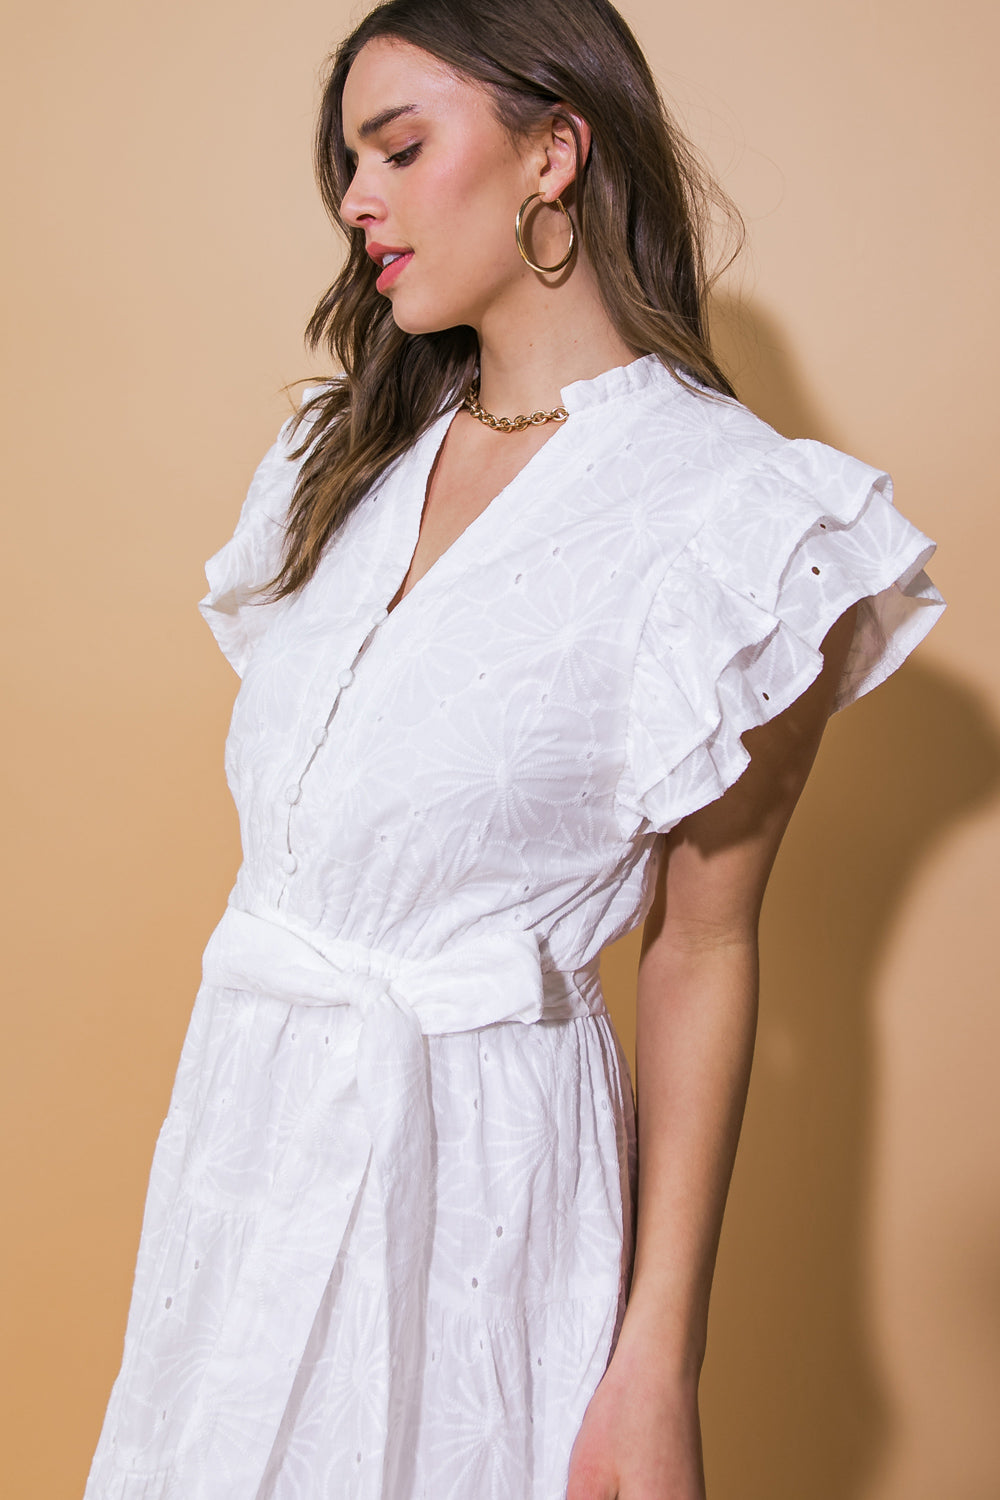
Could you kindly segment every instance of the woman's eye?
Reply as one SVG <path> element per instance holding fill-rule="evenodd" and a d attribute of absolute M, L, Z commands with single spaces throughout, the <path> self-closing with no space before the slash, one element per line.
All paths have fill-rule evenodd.
<path fill-rule="evenodd" d="M 399 167 L 407 166 L 419 154 L 421 147 L 419 142 L 414 144 L 384 158 L 386 164 Z"/>

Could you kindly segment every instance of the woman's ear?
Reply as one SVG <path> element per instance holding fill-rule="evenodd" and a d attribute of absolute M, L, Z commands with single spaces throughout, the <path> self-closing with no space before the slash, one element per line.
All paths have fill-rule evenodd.
<path fill-rule="evenodd" d="M 591 144 L 591 129 L 582 117 L 562 106 L 560 113 L 552 116 L 543 140 L 546 162 L 540 173 L 538 189 L 544 200 L 550 202 L 562 196 L 578 177 L 587 160 Z"/>

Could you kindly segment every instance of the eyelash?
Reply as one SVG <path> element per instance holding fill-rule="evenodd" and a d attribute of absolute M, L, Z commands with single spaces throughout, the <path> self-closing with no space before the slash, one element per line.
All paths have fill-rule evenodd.
<path fill-rule="evenodd" d="M 422 144 L 418 142 L 383 159 L 385 164 L 400 168 L 407 166 L 419 155 Z"/>

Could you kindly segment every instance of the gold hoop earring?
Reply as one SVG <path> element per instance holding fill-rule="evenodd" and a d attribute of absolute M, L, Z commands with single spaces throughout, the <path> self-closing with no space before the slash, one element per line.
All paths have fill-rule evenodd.
<path fill-rule="evenodd" d="M 563 258 L 554 265 L 546 267 L 537 264 L 530 259 L 523 242 L 522 233 L 524 216 L 528 207 L 534 200 L 542 197 L 541 192 L 535 192 L 528 196 L 521 205 L 516 217 L 515 236 L 518 250 L 525 263 L 536 272 L 546 274 L 557 272 L 566 266 L 573 254 L 575 246 L 575 230 L 572 219 L 559 197 L 553 201 L 567 220 L 570 230 L 569 246 Z"/>

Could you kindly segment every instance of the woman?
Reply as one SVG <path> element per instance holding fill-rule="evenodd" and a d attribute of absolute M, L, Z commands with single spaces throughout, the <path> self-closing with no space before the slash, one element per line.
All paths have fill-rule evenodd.
<path fill-rule="evenodd" d="M 922 569 L 934 546 L 893 510 L 888 477 L 821 444 L 786 441 L 739 405 L 711 353 L 704 327 L 697 175 L 627 27 L 605 0 L 513 0 L 478 8 L 453 0 L 391 0 L 364 20 L 336 56 L 323 101 L 317 153 L 324 198 L 350 240 L 348 263 L 309 324 L 347 373 L 309 393 L 258 470 L 232 540 L 209 562 L 205 615 L 241 677 L 226 764 L 241 818 L 245 862 L 215 934 L 154 1162 L 124 1356 L 86 1493 L 90 1500 L 361 1498 L 365 1500 L 696 1500 L 704 1494 L 697 1398 L 712 1272 L 750 1071 L 757 1002 L 757 920 L 767 876 L 829 715 L 894 670 L 943 605 Z M 600 995 L 600 949 L 646 918 L 637 1003 L 637 1120 L 626 1064 Z"/>

